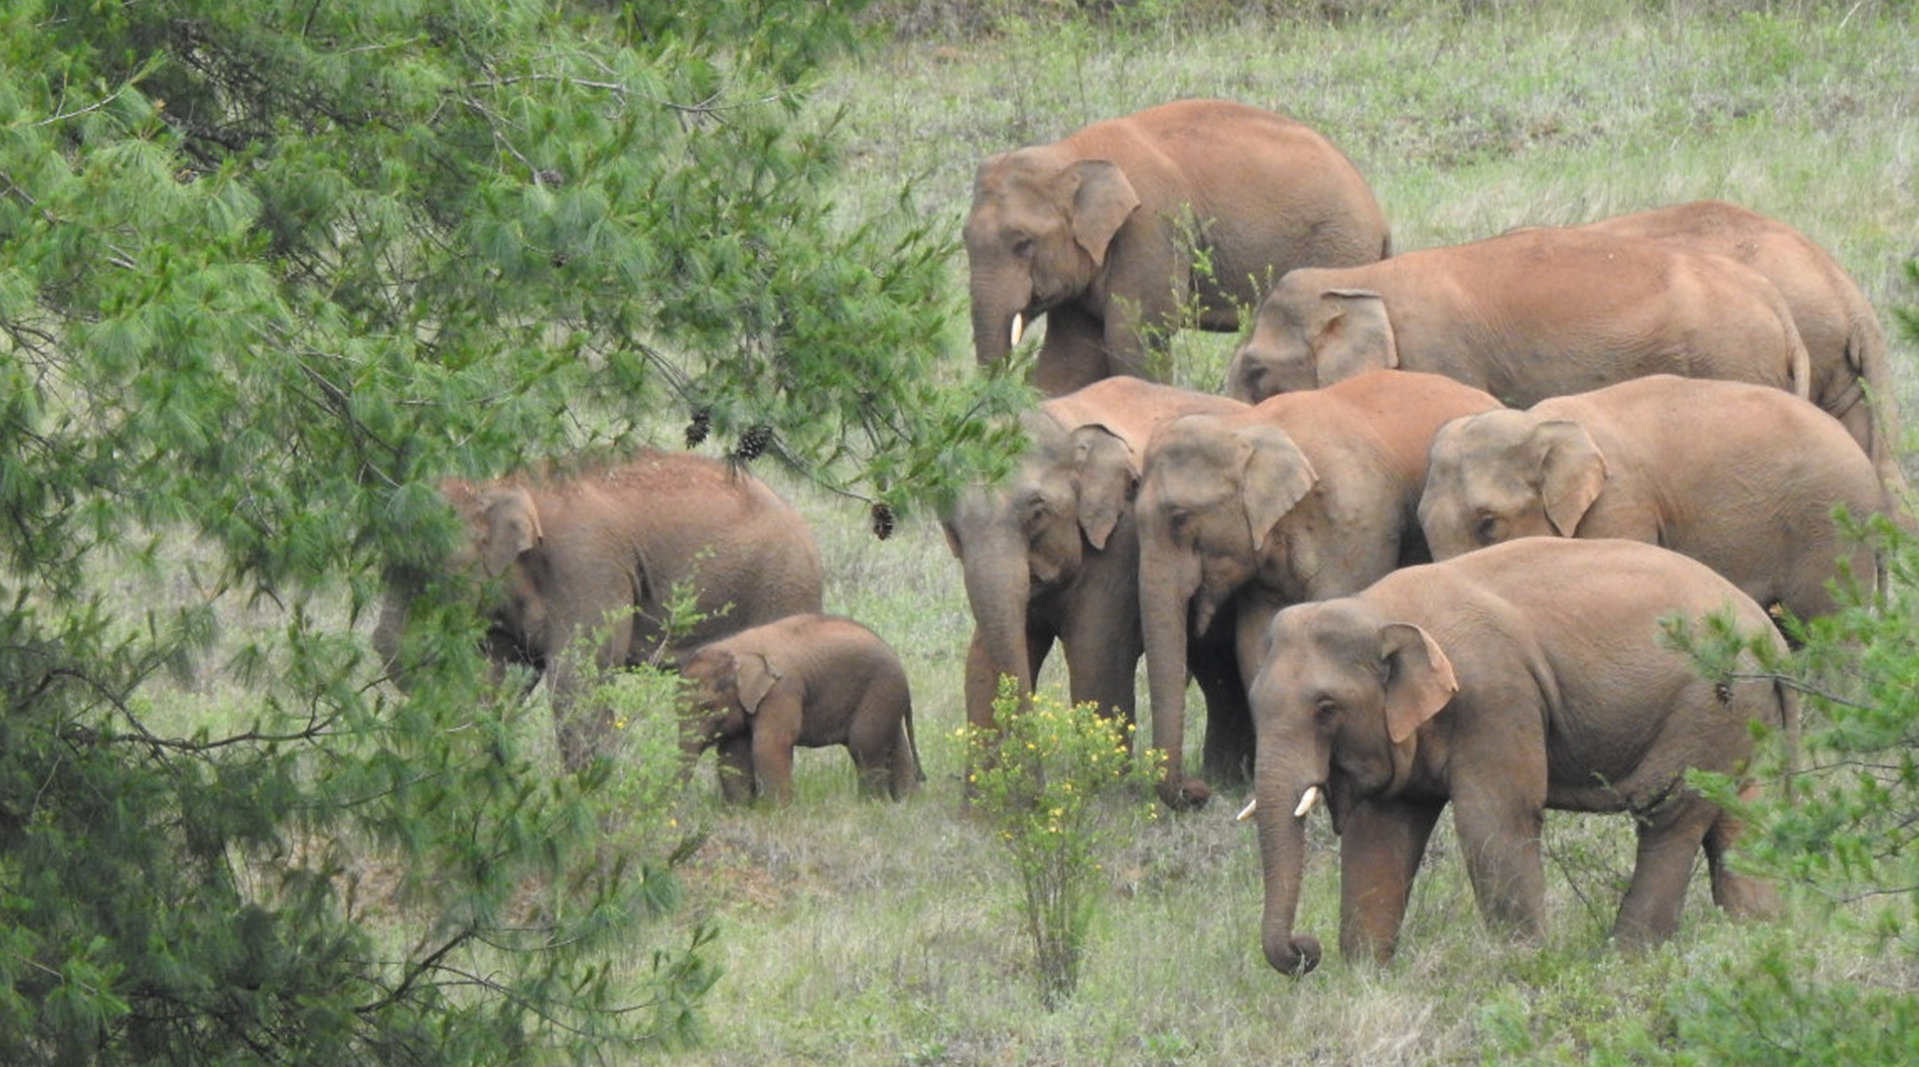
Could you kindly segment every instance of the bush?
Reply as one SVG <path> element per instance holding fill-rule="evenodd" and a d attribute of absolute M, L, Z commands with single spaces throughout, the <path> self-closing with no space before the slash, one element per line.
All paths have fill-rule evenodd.
<path fill-rule="evenodd" d="M 1073 706 L 1043 692 L 1033 694 L 1030 708 L 1023 710 L 1016 683 L 1004 677 L 994 707 L 998 733 L 969 726 L 961 730 L 975 769 L 967 775 L 976 810 L 988 821 L 1006 850 L 1020 883 L 1022 916 L 1035 953 L 1036 980 L 1043 1003 L 1050 1009 L 1062 1003 L 1076 988 L 1081 960 L 1104 880 L 1103 858 L 1117 838 L 1114 814 L 1099 799 L 1126 786 L 1143 792 L 1153 780 L 1154 757 L 1133 754 L 1130 724 L 1100 715 L 1093 701 Z M 1145 819 L 1157 816 L 1150 798 L 1138 808 Z"/>

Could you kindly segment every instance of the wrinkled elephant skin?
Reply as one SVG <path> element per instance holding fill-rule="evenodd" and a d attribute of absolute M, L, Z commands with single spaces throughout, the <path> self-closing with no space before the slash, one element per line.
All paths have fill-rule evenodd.
<path fill-rule="evenodd" d="M 536 666 L 551 687 L 562 758 L 570 770 L 590 762 L 607 725 L 602 712 L 574 715 L 571 705 L 581 659 L 601 668 L 637 665 L 788 614 L 820 610 L 824 575 L 819 550 L 803 517 L 758 479 L 723 462 L 684 453 L 647 451 L 629 462 L 558 477 L 528 474 L 482 483 L 448 482 L 441 491 L 468 526 L 468 546 L 452 564 L 495 581 L 502 594 L 490 607 L 489 657 Z M 403 638 L 409 605 L 416 591 L 400 580 L 390 585 L 374 640 L 390 669 L 405 677 Z M 693 590 L 699 620 L 687 634 L 668 637 L 666 604 L 681 584 Z M 563 655 L 576 641 L 602 638 L 592 655 Z"/>
<path fill-rule="evenodd" d="M 1848 544 L 1831 517 L 1839 507 L 1861 520 L 1884 510 L 1884 496 L 1870 459 L 1837 421 L 1807 401 L 1759 385 L 1658 375 L 1539 403 L 1525 411 L 1502 410 L 1455 420 L 1438 433 L 1418 515 L 1435 559 L 1450 558 L 1483 546 L 1528 536 L 1620 538 L 1656 543 L 1704 562 L 1766 607 L 1779 605 L 1801 619 L 1829 614 L 1837 608 L 1829 584 L 1840 578 L 1839 559 L 1869 591 L 1878 567 L 1869 547 Z"/>
<path fill-rule="evenodd" d="M 1582 227 L 1588 230 L 1651 239 L 1734 259 L 1753 268 L 1770 280 L 1785 301 L 1808 353 L 1811 376 L 1809 400 L 1841 421 L 1873 460 L 1881 479 L 1896 503 L 1904 503 L 1907 484 L 1898 463 L 1900 427 L 1886 337 L 1876 314 L 1860 288 L 1829 252 L 1786 223 L 1723 201 L 1697 201 L 1595 221 Z"/>
<path fill-rule="evenodd" d="M 680 724 L 686 771 L 707 747 L 719 748 L 721 793 L 730 803 L 749 800 L 768 790 L 781 805 L 791 801 L 794 748 L 844 745 L 853 761 L 863 795 L 903 799 L 923 778 L 914 742 L 911 697 L 906 674 L 894 650 L 867 627 L 841 616 L 806 613 L 750 628 L 701 647 L 681 664 L 681 673 L 692 685 Z"/>
<path fill-rule="evenodd" d="M 1211 792 L 1207 782 L 1186 777 L 1183 761 L 1188 632 L 1217 630 L 1231 635 L 1235 673 L 1246 679 L 1259 659 L 1267 622 L 1282 605 L 1357 592 L 1396 567 L 1429 559 L 1415 517 L 1433 433 L 1452 418 L 1497 408 L 1492 396 L 1447 378 L 1401 371 L 1377 371 L 1320 390 L 1279 395 L 1235 415 L 1183 417 L 1161 426 L 1147 446 L 1136 508 L 1140 534 L 1140 602 L 1148 669 L 1154 744 L 1165 756 L 1161 798 L 1175 808 L 1196 806 Z M 1207 774 L 1244 780 L 1252 755 L 1250 745 L 1235 753 L 1208 752 Z"/>
<path fill-rule="evenodd" d="M 1253 402 L 1281 392 L 1325 386 L 1371 369 L 1394 368 L 1442 374 L 1488 392 L 1515 407 L 1655 373 L 1749 381 L 1808 396 L 1808 355 L 1784 300 L 1766 277 L 1735 261 L 1650 240 L 1581 230 L 1538 227 L 1467 244 L 1425 249 L 1356 268 L 1297 270 L 1283 277 L 1262 302 L 1252 334 L 1236 353 L 1228 369 L 1228 394 Z"/>
<path fill-rule="evenodd" d="M 1137 479 L 1137 456 L 1155 426 L 1187 412 L 1227 413 L 1245 408 L 1233 400 L 1117 376 L 1045 402 L 1023 421 L 1030 441 L 1014 472 L 1001 483 L 966 492 L 943 521 L 951 549 L 962 564 L 974 626 L 965 674 L 967 721 L 981 729 L 994 726 L 993 702 L 1001 676 L 1011 676 L 1025 695 L 1056 643 L 1064 654 L 1071 700 L 1091 702 L 1131 722 L 1135 708 L 1135 672 L 1142 652 L 1137 584 L 1138 544 L 1131 503 Z"/>
<path fill-rule="evenodd" d="M 1383 962 L 1393 954 L 1414 877 L 1439 814 L 1450 803 L 1460 847 L 1482 914 L 1495 925 L 1529 938 L 1540 935 L 1545 910 L 1541 831 L 1545 810 L 1631 813 L 1639 835 L 1638 860 L 1612 929 L 1615 942 L 1627 949 L 1660 942 L 1675 932 L 1694 858 L 1704 848 L 1715 902 L 1736 913 L 1770 914 L 1777 905 L 1768 886 L 1729 868 L 1727 853 L 1738 833 L 1738 822 L 1685 784 L 1689 768 L 1743 776 L 1755 745 L 1749 723 L 1795 724 L 1794 695 L 1753 664 L 1740 663 L 1730 679 L 1710 679 L 1662 637 L 1662 619 L 1726 616 L 1739 633 L 1785 653 L 1764 609 L 1702 564 L 1656 546 L 1624 541 L 1527 538 L 1393 573 L 1356 596 L 1289 607 L 1274 617 L 1270 647 L 1250 692 L 1259 738 L 1254 802 L 1266 885 L 1261 940 L 1269 963 L 1284 974 L 1301 974 L 1317 960 L 1318 943 L 1295 929 L 1304 856 L 1304 799 L 1314 790 L 1325 795 L 1341 850 L 1341 953 Z"/>
<path fill-rule="evenodd" d="M 1044 394 L 1058 396 L 1109 375 L 1149 376 L 1148 353 L 1164 351 L 1168 334 L 1194 306 L 1203 329 L 1237 331 L 1240 307 L 1252 307 L 1273 281 L 1295 266 L 1365 264 L 1389 252 L 1388 229 L 1371 190 L 1346 156 L 1312 129 L 1272 112 L 1219 100 L 1183 100 L 1093 124 L 1055 142 L 999 153 L 979 165 L 965 230 L 975 350 L 981 367 L 1004 363 L 1024 327 L 1044 315 L 1046 333 L 1032 380 Z"/>

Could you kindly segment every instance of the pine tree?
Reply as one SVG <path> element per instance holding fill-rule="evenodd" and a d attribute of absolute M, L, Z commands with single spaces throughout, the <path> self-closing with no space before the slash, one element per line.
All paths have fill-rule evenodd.
<path fill-rule="evenodd" d="M 713 974 L 692 942 L 655 946 L 642 919 L 671 904 L 670 873 L 607 852 L 590 806 L 597 775 L 562 776 L 530 754 L 506 705 L 485 701 L 473 618 L 446 602 L 435 678 L 398 697 L 354 629 L 392 567 L 435 567 L 456 539 L 436 481 L 681 433 L 691 417 L 725 452 L 759 439 L 818 478 L 887 510 L 936 494 L 992 441 L 974 414 L 1010 403 L 1008 385 L 941 386 L 949 241 L 910 211 L 849 221 L 834 206 L 836 120 L 808 106 L 821 65 L 858 43 L 849 5 L 777 0 L 704 5 L 405 0 L 374 4 L 285 4 L 264 0 L 18 0 L 0 15 L 0 1063 L 521 1063 L 685 1037 Z M 647 981 L 612 977 L 612 949 L 653 963 Z M 392 883 L 375 896 L 366 886 L 368 857 Z"/>

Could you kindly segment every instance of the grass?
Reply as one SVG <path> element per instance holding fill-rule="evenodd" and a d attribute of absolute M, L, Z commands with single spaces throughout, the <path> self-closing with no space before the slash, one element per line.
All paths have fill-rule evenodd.
<path fill-rule="evenodd" d="M 1116 851 L 1078 992 L 1061 1010 L 1043 1011 L 1032 988 L 1011 870 L 960 802 L 962 669 L 971 624 L 958 570 L 931 518 L 914 515 L 885 543 L 871 537 L 865 507 L 763 472 L 808 515 L 827 555 L 827 608 L 862 619 L 898 648 L 911 676 L 926 788 L 901 804 L 860 801 L 843 749 L 800 752 L 792 807 L 732 811 L 718 805 L 709 756 L 675 816 L 711 835 L 684 872 L 686 903 L 669 925 L 715 924 L 721 980 L 708 1000 L 705 1044 L 672 1057 L 679 1064 L 1403 1064 L 1498 1062 L 1499 1041 L 1525 1033 L 1556 1061 L 1577 1062 L 1603 1027 L 1667 1027 L 1664 990 L 1793 937 L 1820 937 L 1824 971 L 1913 988 L 1912 972 L 1886 960 L 1869 936 L 1834 922 L 1850 909 L 1798 896 L 1780 925 L 1738 925 L 1714 910 L 1698 877 L 1677 940 L 1642 957 L 1621 958 L 1603 940 L 1633 858 L 1627 820 L 1554 814 L 1547 819 L 1550 937 L 1543 947 L 1510 944 L 1482 926 L 1445 822 L 1415 890 L 1398 960 L 1386 969 L 1346 962 L 1336 955 L 1336 840 L 1317 818 L 1300 926 L 1329 944 L 1322 970 L 1298 982 L 1275 975 L 1259 953 L 1260 879 L 1255 841 L 1227 795 L 1199 814 L 1144 820 L 1134 804 L 1113 804 L 1129 844 Z M 1373 181 L 1402 250 L 1468 240 L 1526 223 L 1573 222 L 1701 196 L 1728 198 L 1794 224 L 1835 252 L 1882 311 L 1919 302 L 1900 265 L 1919 250 L 1919 31 L 1908 5 L 1573 2 L 1445 4 L 1268 4 L 1285 18 L 1226 11 L 1206 23 L 1143 0 L 1101 25 L 1054 2 L 970 36 L 903 38 L 841 68 L 820 95 L 846 113 L 848 213 L 889 205 L 907 180 L 920 209 L 959 228 L 975 163 L 992 151 L 1057 137 L 1086 122 L 1182 96 L 1226 96 L 1288 111 L 1330 135 Z M 1185 333 L 1177 342 L 1178 381 L 1213 389 L 1233 338 Z M 1901 406 L 1919 411 L 1919 352 L 1902 340 L 1894 348 Z M 944 323 L 956 373 L 971 373 L 964 322 Z M 647 967 L 647 946 L 635 945 L 634 973 Z M 901 16 L 938 5 L 896 4 Z M 1041 684 L 1062 685 L 1056 662 Z"/>
<path fill-rule="evenodd" d="M 928 788 L 902 805 L 858 802 L 842 751 L 802 753 L 796 805 L 785 811 L 722 811 L 706 769 L 686 804 L 712 836 L 687 873 L 689 908 L 677 921 L 711 920 L 721 929 L 706 1045 L 676 1058 L 685 1064 L 1110 1064 L 1495 1062 L 1500 1035 L 1527 1034 L 1550 1057 L 1576 1063 L 1602 1028 L 1668 1026 L 1663 991 L 1809 929 L 1833 939 L 1822 963 L 1834 974 L 1888 974 L 1871 938 L 1834 927 L 1831 903 L 1796 897 L 1779 925 L 1735 924 L 1710 905 L 1701 872 L 1675 942 L 1640 958 L 1620 958 L 1603 941 L 1633 859 L 1627 820 L 1555 814 L 1548 818 L 1549 943 L 1511 945 L 1483 927 L 1444 826 L 1417 886 L 1398 961 L 1383 970 L 1329 956 L 1321 971 L 1297 983 L 1274 974 L 1260 957 L 1258 849 L 1228 796 L 1197 815 L 1137 822 L 1109 866 L 1110 892 L 1073 1001 L 1047 1013 L 1031 988 L 1010 870 L 959 804 L 961 670 L 970 623 L 958 572 L 932 522 L 916 517 L 885 543 L 870 538 L 860 509 L 788 486 L 825 543 L 829 608 L 860 617 L 897 645 L 911 673 Z M 975 164 L 987 154 L 1182 95 L 1222 95 L 1284 109 L 1328 132 L 1374 182 L 1402 250 L 1472 239 L 1528 222 L 1573 222 L 1702 196 L 1728 198 L 1792 223 L 1834 251 L 1881 310 L 1918 302 L 1900 267 L 1919 247 L 1918 32 L 1883 4 L 1776 14 L 1711 4 L 1596 5 L 1487 5 L 1472 19 L 1415 10 L 1288 22 L 1239 16 L 1208 26 L 1144 14 L 1121 26 L 1037 19 L 988 36 L 905 38 L 842 70 L 822 91 L 850 132 L 848 207 L 883 204 L 908 179 L 920 208 L 959 227 Z M 1336 842 L 1319 822 L 1300 925 L 1331 944 L 1336 935 Z M 1210 389 L 1233 339 L 1187 333 L 1176 350 L 1182 382 Z M 1895 345 L 1902 406 L 1915 408 L 1915 351 Z M 956 362 L 969 361 L 963 323 L 947 324 Z"/>

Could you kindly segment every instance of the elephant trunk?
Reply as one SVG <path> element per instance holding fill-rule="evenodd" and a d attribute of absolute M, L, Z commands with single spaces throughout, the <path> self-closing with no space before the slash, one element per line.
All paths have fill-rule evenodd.
<path fill-rule="evenodd" d="M 977 361 L 982 368 L 993 368 L 1005 362 L 1024 330 L 1032 325 L 1026 309 L 1030 295 L 1030 285 L 1022 292 L 1009 292 L 1007 286 L 976 278 L 971 289 L 972 324 Z"/>
<path fill-rule="evenodd" d="M 1321 959 L 1321 946 L 1315 938 L 1294 932 L 1305 857 L 1304 775 L 1278 765 L 1278 759 L 1271 756 L 1274 745 L 1261 743 L 1255 787 L 1256 818 L 1261 851 L 1264 886 L 1262 925 L 1262 947 L 1269 964 L 1280 972 L 1297 978 L 1313 970 Z"/>
<path fill-rule="evenodd" d="M 975 645 L 985 662 L 969 664 L 968 720 L 976 726 L 991 726 L 994 722 L 992 705 L 1001 675 L 1012 675 L 1024 699 L 1033 689 L 1032 666 L 1029 661 L 1028 621 L 1031 580 L 1023 540 L 1008 535 L 969 545 L 963 568 L 966 593 L 976 621 Z"/>
<path fill-rule="evenodd" d="M 1189 607 L 1200 583 L 1198 560 L 1190 555 L 1154 548 L 1155 536 L 1142 536 L 1140 567 L 1140 605 L 1151 704 L 1152 744 L 1162 752 L 1163 776 L 1158 789 L 1163 802 L 1176 809 L 1196 808 L 1205 802 L 1210 792 L 1203 781 L 1185 778 L 1183 747 L 1188 669 Z"/>

